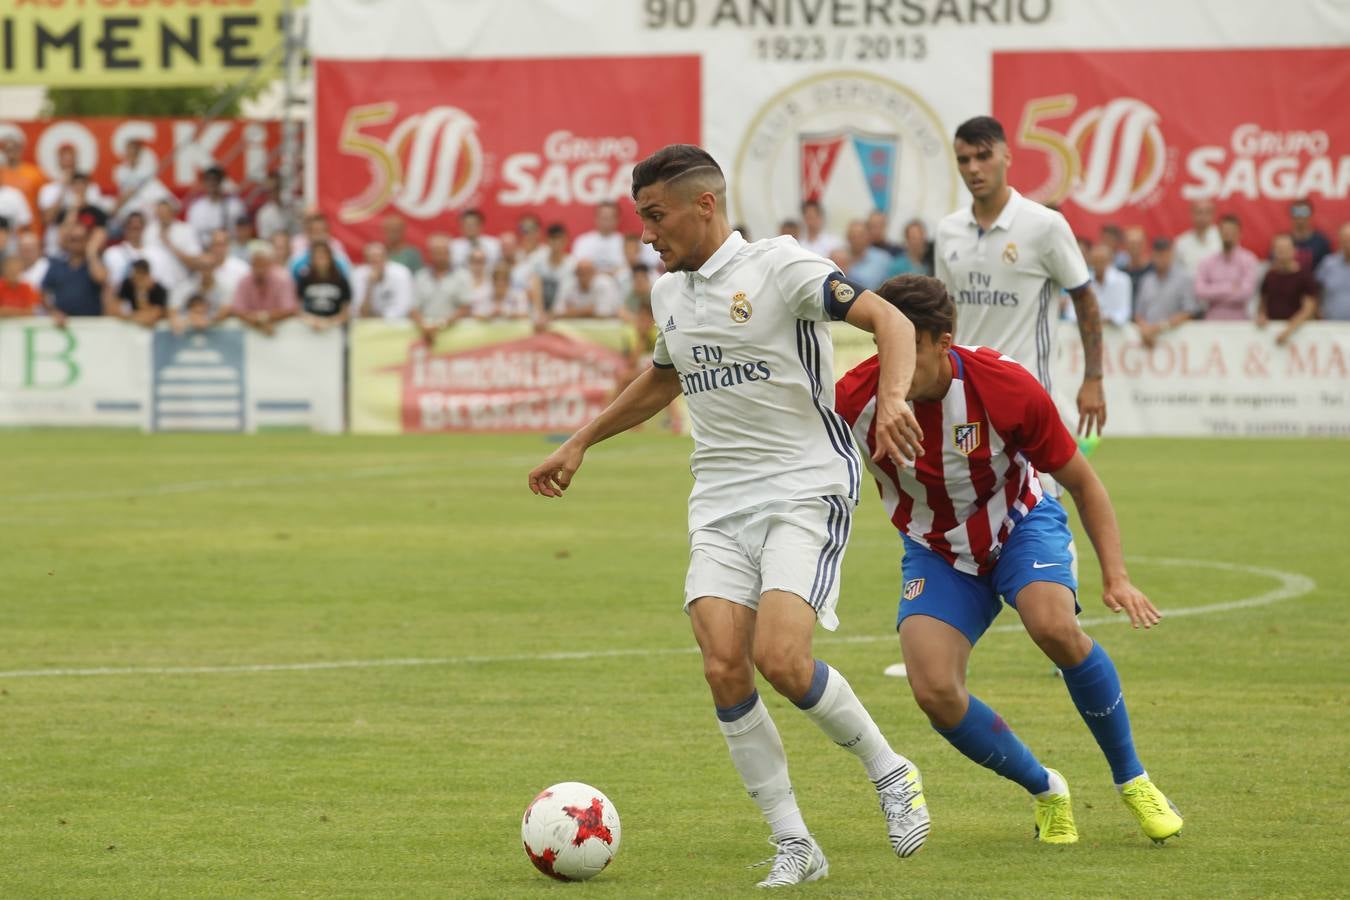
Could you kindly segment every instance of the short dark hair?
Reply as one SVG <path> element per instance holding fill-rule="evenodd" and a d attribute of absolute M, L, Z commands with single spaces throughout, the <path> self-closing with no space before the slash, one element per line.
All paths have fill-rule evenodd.
<path fill-rule="evenodd" d="M 1006 143 L 1006 137 L 1002 124 L 996 119 L 991 116 L 978 116 L 967 120 L 958 127 L 955 133 L 954 138 L 976 147 L 986 147 L 998 143 Z"/>
<path fill-rule="evenodd" d="M 477 218 L 480 222 L 484 221 L 484 217 L 481 211 L 477 208 L 469 208 L 462 210 L 459 216 L 461 221 L 471 217 Z"/>
<path fill-rule="evenodd" d="M 801 202 L 800 211 L 804 214 L 809 209 L 814 209 L 819 212 L 823 212 L 821 204 L 818 200 L 812 199 L 808 199 Z"/>
<path fill-rule="evenodd" d="M 671 144 L 653 153 L 634 167 L 632 174 L 632 196 L 636 201 L 639 191 L 656 183 L 667 182 L 699 169 L 710 168 L 716 171 L 718 177 L 723 176 L 722 170 L 714 158 L 703 148 L 690 144 Z"/>
<path fill-rule="evenodd" d="M 1165 236 L 1155 237 L 1152 243 L 1152 248 L 1156 251 L 1164 251 L 1169 249 L 1172 247 L 1172 243 L 1171 239 Z"/>
<path fill-rule="evenodd" d="M 1238 216 L 1232 213 L 1224 214 L 1220 219 L 1220 223 L 1230 223 L 1239 228 L 1241 228 L 1241 222 Z"/>
<path fill-rule="evenodd" d="M 148 274 L 150 271 L 150 266 L 148 261 L 142 258 L 132 261 L 130 268 L 135 272 Z"/>
<path fill-rule="evenodd" d="M 877 292 L 881 297 L 901 311 L 912 323 L 917 331 L 928 334 L 936 339 L 946 333 L 954 333 L 957 313 L 955 304 L 942 281 L 930 276 L 913 274 L 904 274 L 889 279 L 878 288 Z"/>
<path fill-rule="evenodd" d="M 562 223 L 556 222 L 549 225 L 546 231 L 546 238 L 553 238 L 568 235 L 568 228 Z"/>

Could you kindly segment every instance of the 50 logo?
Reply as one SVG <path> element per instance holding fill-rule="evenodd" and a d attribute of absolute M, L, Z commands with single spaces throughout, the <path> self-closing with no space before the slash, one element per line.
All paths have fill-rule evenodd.
<path fill-rule="evenodd" d="M 1068 197 L 1086 211 L 1099 214 L 1115 212 L 1125 206 L 1138 204 L 1148 198 L 1159 184 L 1167 168 L 1167 149 L 1160 130 L 1161 117 L 1151 106 L 1135 98 L 1121 97 L 1082 112 L 1063 133 L 1044 127 L 1043 122 L 1071 115 L 1077 104 L 1077 97 L 1067 94 L 1029 100 L 1025 105 L 1016 136 L 1019 144 L 1046 153 L 1049 169 L 1047 179 L 1030 194 L 1048 204 L 1059 204 Z"/>
<path fill-rule="evenodd" d="M 362 192 L 341 202 L 338 214 L 341 222 L 354 223 L 368 220 L 392 203 L 400 212 L 421 220 L 464 205 L 477 191 L 483 179 L 484 155 L 477 131 L 477 122 L 463 110 L 449 106 L 438 106 L 402 119 L 384 141 L 366 132 L 394 121 L 398 105 L 390 101 L 349 108 L 339 137 L 340 151 L 366 159 L 372 180 Z"/>

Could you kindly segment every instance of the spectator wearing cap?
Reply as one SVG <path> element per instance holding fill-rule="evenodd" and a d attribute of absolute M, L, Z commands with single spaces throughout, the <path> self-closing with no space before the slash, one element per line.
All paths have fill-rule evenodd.
<path fill-rule="evenodd" d="M 1258 327 L 1263 329 L 1271 321 L 1286 322 L 1274 338 L 1277 344 L 1284 345 L 1302 324 L 1316 315 L 1319 301 L 1318 285 L 1311 270 L 1301 264 L 1293 238 L 1287 234 L 1276 235 L 1272 243 L 1273 259 L 1271 267 L 1262 280 L 1255 320 Z"/>
<path fill-rule="evenodd" d="M 406 221 L 398 214 L 389 214 L 381 221 L 383 241 L 388 259 L 402 264 L 414 274 L 423 267 L 424 263 L 421 251 L 406 240 Z"/>
<path fill-rule="evenodd" d="M 1309 272 L 1315 272 L 1322 260 L 1332 252 L 1330 241 L 1322 232 L 1314 227 L 1312 220 L 1314 209 L 1310 200 L 1302 199 L 1292 204 L 1290 208 L 1290 235 L 1294 244 L 1299 263 L 1303 269 Z M 1275 249 L 1272 243 L 1272 256 Z"/>
<path fill-rule="evenodd" d="M 225 172 L 219 165 L 212 165 L 203 172 L 201 179 L 203 194 L 193 201 L 188 209 L 186 220 L 197 236 L 199 243 L 206 244 L 212 231 L 220 229 L 230 231 L 238 220 L 248 214 L 241 199 L 225 191 Z"/>
<path fill-rule="evenodd" d="M 1194 294 L 1192 276 L 1176 262 L 1172 242 L 1164 236 L 1153 240 L 1152 266 L 1140 279 L 1134 303 L 1134 320 L 1144 345 L 1152 349 L 1161 334 L 1179 327 L 1187 321 L 1202 315 Z"/>
<path fill-rule="evenodd" d="M 1350 221 L 1340 227 L 1338 235 L 1339 246 L 1338 252 L 1325 256 L 1315 274 L 1322 288 L 1321 317 L 1326 320 L 1350 321 Z"/>
<path fill-rule="evenodd" d="M 294 280 L 283 266 L 276 262 L 273 249 L 267 242 L 255 241 L 250 247 L 250 274 L 238 282 L 228 314 L 235 317 L 245 325 L 269 336 L 274 334 L 275 323 L 297 315 L 299 311 Z"/>
<path fill-rule="evenodd" d="M 1190 204 L 1191 228 L 1176 237 L 1173 248 L 1176 264 L 1186 271 L 1193 274 L 1197 272 L 1200 264 L 1205 259 L 1222 251 L 1222 242 L 1219 228 L 1215 223 L 1215 205 L 1211 199 L 1199 199 Z"/>
<path fill-rule="evenodd" d="M 151 328 L 168 314 L 168 295 L 164 287 L 155 280 L 149 262 L 143 258 L 131 262 L 129 273 L 122 282 L 116 295 L 121 304 L 113 307 L 114 313 L 129 321 Z"/>
<path fill-rule="evenodd" d="M 1206 320 L 1246 320 L 1250 318 L 1249 308 L 1257 290 L 1260 263 L 1254 254 L 1241 245 L 1241 224 L 1236 215 L 1223 216 L 1220 225 L 1221 251 L 1200 261 L 1196 272 L 1195 291 L 1197 299 L 1204 308 Z"/>
<path fill-rule="evenodd" d="M 33 286 L 22 279 L 23 264 L 18 255 L 13 253 L 0 257 L 0 317 L 33 316 L 41 309 L 41 299 L 38 292 Z"/>
<path fill-rule="evenodd" d="M 64 252 L 49 258 L 49 265 L 42 283 L 44 301 L 57 327 L 64 327 L 67 317 L 100 316 L 106 313 L 102 287 L 108 275 L 101 261 L 101 251 L 105 236 L 103 229 L 95 229 L 92 234 L 84 225 L 77 222 L 69 222 L 61 227 L 61 244 Z"/>
<path fill-rule="evenodd" d="M 477 209 L 471 208 L 463 211 L 460 215 L 461 236 L 453 240 L 451 246 L 452 266 L 457 269 L 464 269 L 472 252 L 476 250 L 481 251 L 485 258 L 488 266 L 494 265 L 499 259 L 501 255 L 500 243 L 497 239 L 483 233 L 484 219 L 483 214 Z"/>

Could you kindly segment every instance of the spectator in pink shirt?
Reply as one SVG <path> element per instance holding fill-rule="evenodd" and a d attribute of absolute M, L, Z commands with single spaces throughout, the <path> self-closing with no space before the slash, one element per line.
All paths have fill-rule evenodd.
<path fill-rule="evenodd" d="M 249 245 L 251 274 L 238 282 L 229 312 L 247 325 L 267 335 L 273 334 L 275 323 L 296 315 L 299 311 L 294 280 L 286 269 L 277 264 L 272 246 L 265 241 L 255 241 Z"/>
<path fill-rule="evenodd" d="M 1250 306 L 1256 292 L 1259 274 L 1259 262 L 1256 255 L 1240 245 L 1241 227 L 1236 215 L 1223 216 L 1220 225 L 1221 251 L 1202 260 L 1196 270 L 1195 295 L 1204 309 L 1206 320 L 1250 320 Z"/>

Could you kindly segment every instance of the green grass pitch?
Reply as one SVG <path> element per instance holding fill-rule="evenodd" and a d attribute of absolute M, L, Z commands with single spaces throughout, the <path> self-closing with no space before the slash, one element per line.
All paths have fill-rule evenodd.
<path fill-rule="evenodd" d="M 5 566 L 0 635 L 0 898 L 278 898 L 751 897 L 766 833 L 728 762 L 680 603 L 686 552 L 687 441 L 645 433 L 595 447 L 565 500 L 546 502 L 527 493 L 525 473 L 553 446 L 540 437 L 333 438 L 294 434 L 226 437 L 39 431 L 5 433 L 0 498 Z M 893 630 L 899 549 L 869 485 L 845 562 L 840 632 L 818 635 L 817 652 L 847 675 L 894 745 L 922 766 L 935 825 L 928 846 L 911 861 L 893 859 L 862 768 L 780 698 L 770 697 L 804 814 L 831 859 L 830 879 L 797 892 L 814 897 L 1312 897 L 1350 894 L 1346 865 L 1348 778 L 1350 444 L 1312 441 L 1106 440 L 1093 458 L 1115 498 L 1135 579 L 1166 612 L 1220 606 L 1137 634 L 1115 622 L 1090 627 L 1119 664 L 1143 763 L 1188 818 L 1182 837 L 1155 849 L 1114 794 L 1106 767 L 1050 666 L 1005 613 L 974 656 L 969 681 L 1072 786 L 1082 842 L 1066 849 L 1034 844 L 1030 803 L 1018 788 L 965 761 L 929 729 L 902 682 L 880 674 L 898 655 Z M 575 778 L 607 791 L 622 815 L 623 845 L 613 866 L 588 885 L 554 884 L 530 868 L 519 844 L 519 816 L 540 788 Z M 1104 618 L 1094 558 L 1083 559 L 1083 603 L 1090 619 Z M 368 666 L 296 669 L 289 664 L 371 662 Z M 49 669 L 108 670 L 101 674 L 31 675 Z"/>

